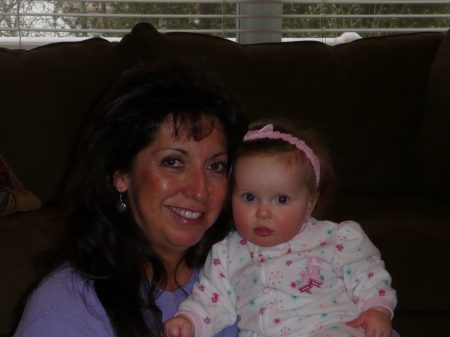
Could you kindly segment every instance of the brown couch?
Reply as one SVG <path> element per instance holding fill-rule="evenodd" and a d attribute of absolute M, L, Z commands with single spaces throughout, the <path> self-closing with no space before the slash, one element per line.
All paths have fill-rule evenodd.
<path fill-rule="evenodd" d="M 335 202 L 322 218 L 337 221 L 351 219 L 359 222 L 381 251 L 398 293 L 399 302 L 393 324 L 403 337 L 432 336 L 445 331 L 450 315 L 450 251 L 445 248 L 450 236 L 450 34 L 428 33 L 364 39 L 332 47 L 316 42 L 262 44 L 245 46 L 206 35 L 182 33 L 160 34 L 149 24 L 139 24 L 119 43 L 111 43 L 98 38 L 76 43 L 51 44 L 28 51 L 0 49 L 0 153 L 26 187 L 42 200 L 43 205 L 39 210 L 0 217 L 0 333 L 7 337 L 13 329 L 25 292 L 40 274 L 39 253 L 56 247 L 64 231 L 64 216 L 58 201 L 73 160 L 73 149 L 92 108 L 99 97 L 123 71 L 142 61 L 156 62 L 173 56 L 198 59 L 213 70 L 226 86 L 240 97 L 250 118 L 281 116 L 300 121 L 324 134 L 336 168 L 339 186 Z"/>

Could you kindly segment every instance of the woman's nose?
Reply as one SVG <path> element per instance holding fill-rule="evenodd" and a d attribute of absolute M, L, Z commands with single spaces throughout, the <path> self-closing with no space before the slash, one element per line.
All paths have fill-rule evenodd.
<path fill-rule="evenodd" d="M 204 201 L 208 198 L 209 194 L 208 184 L 207 177 L 204 171 L 198 172 L 192 172 L 184 189 L 184 193 L 186 197 L 191 198 L 195 200 L 200 202 Z"/>
<path fill-rule="evenodd" d="M 257 218 L 262 219 L 270 219 L 272 216 L 269 205 L 264 204 L 259 204 L 258 207 L 256 214 Z"/>

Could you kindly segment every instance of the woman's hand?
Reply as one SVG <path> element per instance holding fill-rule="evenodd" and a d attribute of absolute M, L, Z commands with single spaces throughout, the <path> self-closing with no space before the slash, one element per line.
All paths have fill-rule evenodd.
<path fill-rule="evenodd" d="M 172 318 L 165 322 L 163 327 L 166 333 L 170 337 L 194 337 L 194 326 L 191 320 L 187 317 L 183 315 L 179 315 L 179 316 Z"/>
<path fill-rule="evenodd" d="M 358 318 L 346 323 L 348 326 L 355 327 L 361 327 L 366 330 L 365 337 L 392 337 L 392 325 L 390 320 L 391 316 L 391 312 L 387 308 L 381 307 L 373 307 L 363 312 Z"/>

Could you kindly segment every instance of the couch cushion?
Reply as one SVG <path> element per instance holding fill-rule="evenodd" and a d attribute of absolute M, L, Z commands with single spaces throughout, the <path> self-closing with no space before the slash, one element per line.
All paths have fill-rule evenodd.
<path fill-rule="evenodd" d="M 16 212 L 22 212 L 34 210 L 41 206 L 40 200 L 31 192 L 26 190 L 25 188 L 0 154 L 0 217 Z"/>
<path fill-rule="evenodd" d="M 398 310 L 450 310 L 450 304 L 448 300 L 450 296 L 450 269 L 447 264 L 450 259 L 450 252 L 447 248 L 450 231 L 449 221 L 450 217 L 450 208 L 448 204 L 424 198 L 411 196 L 338 196 L 331 209 L 325 214 L 324 218 L 339 222 L 347 220 L 353 220 L 358 222 L 372 241 L 381 251 L 381 256 L 393 278 L 393 286 L 398 292 Z"/>
<path fill-rule="evenodd" d="M 0 218 L 0 296 L 1 300 L 0 311 L 0 334 L 11 332 L 12 328 L 11 324 L 17 321 L 25 302 L 26 289 L 31 290 L 43 270 L 46 253 L 54 251 L 59 247 L 66 229 L 64 212 L 58 207 L 45 206 L 35 211 L 15 214 Z"/>

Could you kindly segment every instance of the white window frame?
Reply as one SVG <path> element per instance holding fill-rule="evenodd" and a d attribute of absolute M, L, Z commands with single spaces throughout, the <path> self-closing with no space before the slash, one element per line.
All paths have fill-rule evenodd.
<path fill-rule="evenodd" d="M 282 20 L 287 18 L 296 19 L 317 19 L 321 20 L 332 19 L 344 20 L 355 16 L 323 13 L 303 15 L 283 15 L 282 10 L 284 4 L 309 4 L 313 5 L 340 4 L 445 4 L 450 6 L 450 1 L 440 0 L 399 0 L 395 1 L 381 0 L 241 0 L 119 0 L 120 3 L 195 3 L 236 4 L 238 8 L 235 15 L 213 15 L 209 14 L 203 15 L 199 14 L 181 15 L 172 14 L 162 15 L 140 14 L 104 14 L 100 13 L 90 14 L 79 14 L 71 13 L 63 16 L 108 18 L 113 17 L 156 18 L 218 18 L 237 19 L 236 29 L 194 30 L 200 33 L 227 33 L 236 34 L 237 42 L 246 44 L 251 43 L 274 42 L 280 42 L 282 34 L 290 32 L 297 33 L 311 33 L 315 34 L 334 33 L 350 36 L 350 40 L 367 31 L 386 33 L 444 32 L 449 28 L 399 28 L 351 29 L 352 34 L 345 34 L 349 29 L 329 28 L 325 26 L 315 29 L 309 29 L 287 30 L 282 28 Z M 22 37 L 21 34 L 26 31 L 33 31 L 33 28 L 25 28 L 21 27 L 7 28 L 0 26 L 0 31 L 17 31 L 20 36 L 16 38 L 7 38 L 0 36 L 0 46 L 33 47 L 39 45 L 57 41 L 71 41 L 82 40 L 89 37 L 77 38 L 53 38 L 49 37 L 39 38 Z M 0 7 L 0 16 L 6 16 L 22 18 L 34 16 L 61 16 L 61 14 L 55 13 L 42 14 L 38 13 L 10 13 L 2 12 Z M 394 15 L 394 17 L 408 18 L 429 17 L 450 18 L 450 13 L 433 15 L 412 14 Z M 126 34 L 129 30 L 117 30 L 89 29 L 85 32 L 94 35 L 99 35 L 111 32 Z M 342 38 L 316 39 L 333 44 L 339 43 L 346 40 Z M 383 18 L 392 17 L 392 15 L 382 14 L 358 16 L 362 18 Z M 106 3 L 114 1 L 102 0 L 93 1 L 79 0 L 78 3 L 86 3 L 91 2 Z M 59 32 L 83 32 L 83 29 L 63 29 Z M 40 29 L 40 31 L 52 33 L 55 29 Z M 161 33 L 171 32 L 162 28 Z M 107 38 L 114 41 L 121 38 Z M 53 0 L 63 2 L 65 0 Z M 175 31 L 187 31 L 181 29 Z M 37 2 L 40 0 L 31 0 Z"/>

